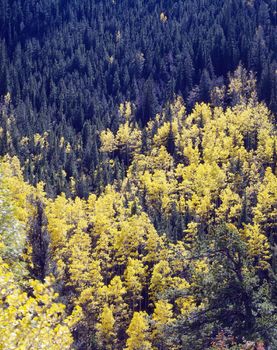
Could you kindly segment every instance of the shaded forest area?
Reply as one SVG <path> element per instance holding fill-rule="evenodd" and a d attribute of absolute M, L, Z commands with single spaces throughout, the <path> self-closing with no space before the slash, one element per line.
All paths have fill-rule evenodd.
<path fill-rule="evenodd" d="M 240 62 L 256 74 L 258 98 L 265 101 L 272 111 L 276 113 L 276 4 L 272 1 L 212 0 L 164 1 L 160 0 L 82 1 L 43 0 L 39 1 L 0 0 L 0 95 L 5 95 L 9 102 L 2 100 L 1 117 L 2 136 L 0 147 L 1 155 L 8 153 L 20 157 L 25 177 L 33 184 L 43 180 L 50 195 L 55 195 L 63 191 L 69 195 L 73 193 L 86 198 L 91 190 L 99 192 L 115 179 L 122 179 L 128 166 L 128 161 L 114 152 L 115 165 L 111 165 L 105 154 L 99 152 L 100 147 L 99 132 L 106 128 L 116 131 L 121 122 L 118 104 L 129 100 L 135 104 L 135 123 L 142 127 L 173 99 L 175 94 L 182 96 L 189 111 L 198 100 L 215 104 L 211 93 L 215 88 L 223 90 L 222 106 L 232 103 L 229 96 L 223 92 L 228 72 L 233 72 Z"/>

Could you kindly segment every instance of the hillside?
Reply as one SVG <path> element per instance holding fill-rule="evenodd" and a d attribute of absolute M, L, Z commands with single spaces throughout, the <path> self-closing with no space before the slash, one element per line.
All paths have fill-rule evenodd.
<path fill-rule="evenodd" d="M 263 349 L 272 349 L 277 345 L 276 332 L 276 227 L 277 190 L 276 165 L 276 133 L 272 116 L 266 106 L 257 102 L 254 90 L 247 100 L 243 90 L 234 92 L 233 87 L 238 86 L 239 79 L 234 77 L 229 84 L 229 94 L 234 93 L 239 102 L 232 107 L 212 107 L 204 103 L 196 104 L 191 113 L 187 111 L 180 96 L 167 109 L 150 121 L 144 129 L 137 126 L 131 103 L 127 102 L 119 106 L 122 121 L 116 133 L 106 130 L 101 133 L 101 151 L 107 154 L 107 162 L 114 168 L 114 154 L 129 164 L 126 176 L 105 188 L 98 197 L 93 193 L 85 200 L 78 197 L 71 199 L 62 194 L 53 199 L 47 198 L 42 183 L 36 188 L 24 183 L 17 158 L 5 157 L 1 163 L 1 277 L 0 330 L 2 349 L 45 349 L 163 349 L 190 350 L 248 349 L 251 344 Z"/>
<path fill-rule="evenodd" d="M 0 350 L 277 350 L 277 178 L 276 79 L 276 2 L 268 0 L 66 0 L 0 0 Z"/>
<path fill-rule="evenodd" d="M 92 190 L 99 192 L 99 183 L 104 186 L 118 176 L 110 167 L 101 168 L 102 155 L 99 151 L 99 131 L 108 128 L 115 132 L 121 122 L 117 111 L 120 103 L 130 101 L 136 105 L 136 120 L 142 127 L 178 95 L 183 98 L 189 111 L 198 102 L 209 102 L 212 88 L 226 86 L 229 72 L 233 73 L 240 63 L 256 75 L 259 100 L 265 101 L 272 112 L 276 113 L 276 33 L 276 3 L 269 0 L 194 0 L 184 1 L 162 0 L 82 1 L 42 0 L 38 1 L 0 0 L 0 95 L 12 94 L 11 112 L 14 116 L 13 126 L 8 126 L 2 118 L 1 125 L 5 132 L 13 134 L 12 142 L 1 142 L 0 154 L 10 154 L 19 156 L 26 179 L 34 184 L 42 180 L 47 183 L 47 192 L 53 195 L 65 192 L 69 195 L 71 178 L 75 179 L 77 195 L 87 197 Z M 43 150 L 38 139 L 39 135 L 43 140 Z M 118 167 L 123 168 L 119 160 L 115 159 Z"/>

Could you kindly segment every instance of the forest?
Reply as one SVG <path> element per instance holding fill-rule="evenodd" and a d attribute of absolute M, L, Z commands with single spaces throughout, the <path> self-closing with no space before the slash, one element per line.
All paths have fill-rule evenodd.
<path fill-rule="evenodd" d="M 75 179 L 77 196 L 87 197 L 91 191 L 99 194 L 105 186 L 121 176 L 127 169 L 120 159 L 114 158 L 120 173 L 114 171 L 106 162 L 100 150 L 99 132 L 107 128 L 115 132 L 121 123 L 117 108 L 121 102 L 130 101 L 136 105 L 136 121 L 142 127 L 177 96 L 182 96 L 189 111 L 198 102 L 210 102 L 210 92 L 213 88 L 226 86 L 229 72 L 233 72 L 240 63 L 249 71 L 253 71 L 257 78 L 257 91 L 260 101 L 265 101 L 273 113 L 277 112 L 276 54 L 277 50 L 276 2 L 271 0 L 105 0 L 98 1 L 57 0 L 0 0 L 0 95 L 11 94 L 11 114 L 15 116 L 13 124 L 6 125 L 5 119 L 1 121 L 4 134 L 0 147 L 0 154 L 18 155 L 26 178 L 32 185 L 44 180 L 49 195 L 54 196 L 63 192 L 71 196 L 71 178 Z"/>
<path fill-rule="evenodd" d="M 115 166 L 114 154 L 129 164 L 126 175 L 107 186 L 100 195 L 90 194 L 88 199 L 69 198 L 62 194 L 54 198 L 47 196 L 42 181 L 35 187 L 25 182 L 18 158 L 7 155 L 1 160 L 0 264 L 1 274 L 0 329 L 1 349 L 123 349 L 130 350 L 163 349 L 185 350 L 196 349 L 272 349 L 277 345 L 276 282 L 277 255 L 276 248 L 277 187 L 276 166 L 276 132 L 273 115 L 264 104 L 258 102 L 254 79 L 240 67 L 230 79 L 228 93 L 236 103 L 233 107 L 211 106 L 205 103 L 196 104 L 191 112 L 187 112 L 182 98 L 178 97 L 142 129 L 135 122 L 134 106 L 129 102 L 121 103 L 119 110 L 122 122 L 115 134 L 109 128 L 100 132 L 101 152 L 105 153 L 111 167 Z M 222 92 L 217 90 L 215 99 L 220 100 Z"/>
<path fill-rule="evenodd" d="M 57 0 L 0 0 L 0 350 L 273 350 L 277 348 L 277 232 L 276 31 L 276 4 L 268 0 L 147 0 L 103 0 L 99 1 Z"/>

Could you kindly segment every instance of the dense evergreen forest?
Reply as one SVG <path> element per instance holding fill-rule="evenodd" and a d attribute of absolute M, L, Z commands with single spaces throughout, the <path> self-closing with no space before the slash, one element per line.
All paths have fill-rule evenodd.
<path fill-rule="evenodd" d="M 0 0 L 0 308 L 0 350 L 277 350 L 277 228 L 276 37 L 276 2 L 268 0 L 102 0 L 98 1 L 58 0 Z"/>
<path fill-rule="evenodd" d="M 241 62 L 245 68 L 254 72 L 257 78 L 257 88 L 259 99 L 265 102 L 273 112 L 277 112 L 276 77 L 276 2 L 269 0 L 119 0 L 83 1 L 44 0 L 38 1 L 0 0 L 0 95 L 11 94 L 11 114 L 15 117 L 9 124 L 2 115 L 1 123 L 4 135 L 0 148 L 2 156 L 8 152 L 20 158 L 25 177 L 34 184 L 41 180 L 46 181 L 48 193 L 55 195 L 62 191 L 70 195 L 71 182 L 74 178 L 77 195 L 87 197 L 91 190 L 98 191 L 115 178 L 119 178 L 126 172 L 126 164 L 116 157 L 116 171 L 103 161 L 103 156 L 99 151 L 99 131 L 106 128 L 116 131 L 120 123 L 118 104 L 129 100 L 136 104 L 136 121 L 142 127 L 176 95 L 182 96 L 189 111 L 198 101 L 207 102 L 211 101 L 210 93 L 214 87 L 224 87 L 229 72 L 233 72 Z M 12 133 L 12 142 L 8 137 Z"/>

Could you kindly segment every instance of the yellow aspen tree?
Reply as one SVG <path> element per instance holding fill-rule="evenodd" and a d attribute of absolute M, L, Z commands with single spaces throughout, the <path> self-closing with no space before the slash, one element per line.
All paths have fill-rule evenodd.
<path fill-rule="evenodd" d="M 71 330 L 81 317 L 81 309 L 77 307 L 71 316 L 67 317 L 65 310 L 65 305 L 55 302 L 58 296 L 51 287 L 52 281 L 48 277 L 43 285 L 40 281 L 33 280 L 29 282 L 29 288 L 31 288 L 33 296 L 28 296 L 17 284 L 13 274 L 9 269 L 9 266 L 3 262 L 0 257 L 0 289 L 1 293 L 0 304 L 0 348 L 4 350 L 19 349 L 52 349 L 50 350 L 71 349 L 73 342 Z"/>
<path fill-rule="evenodd" d="M 153 338 L 153 345 L 156 345 L 155 349 L 157 349 L 161 348 L 165 345 L 166 341 L 165 337 L 164 336 L 164 327 L 174 321 L 173 314 L 173 305 L 168 302 L 169 301 L 163 300 L 161 299 L 155 303 L 155 306 L 152 318 L 154 322 L 153 329 L 151 335 L 152 340 Z"/>
<path fill-rule="evenodd" d="M 51 239 L 51 246 L 54 252 L 57 249 L 63 248 L 66 244 L 68 231 L 72 228 L 72 225 L 68 222 L 68 218 L 67 214 L 68 210 L 68 202 L 64 194 L 58 196 L 55 201 L 48 201 L 46 208 L 46 214 L 48 221 L 48 229 L 50 233 Z"/>
<path fill-rule="evenodd" d="M 132 114 L 132 109 L 133 107 L 130 101 L 125 101 L 125 102 L 120 104 L 119 109 L 119 111 L 122 117 L 126 118 L 127 122 L 129 120 Z"/>
<path fill-rule="evenodd" d="M 110 350 L 116 349 L 115 346 L 115 341 L 116 343 L 114 330 L 115 320 L 113 314 L 112 308 L 111 308 L 106 304 L 104 307 L 100 316 L 100 321 L 98 322 L 96 326 L 97 332 L 97 338 L 99 342 L 99 343 L 103 349 Z"/>
<path fill-rule="evenodd" d="M 145 262 L 151 265 L 155 264 L 156 263 L 160 260 L 160 254 L 161 250 L 163 250 L 165 246 L 165 242 L 164 236 L 159 236 L 155 228 L 150 221 L 148 217 L 147 219 L 147 234 L 145 244 L 145 250 L 146 250 L 145 254 L 142 259 Z"/>
<path fill-rule="evenodd" d="M 141 261 L 136 259 L 129 258 L 128 261 L 124 274 L 126 287 L 127 290 L 131 295 L 130 299 L 133 306 L 133 310 L 137 305 L 138 303 L 140 304 L 142 298 L 141 293 L 145 283 L 146 275 L 146 269 Z"/>
<path fill-rule="evenodd" d="M 7 155 L 1 160 L 0 167 L 0 172 L 2 175 L 1 182 L 1 186 L 7 190 L 10 194 L 10 198 L 9 200 L 11 204 L 14 208 L 14 215 L 22 224 L 27 225 L 29 217 L 34 214 L 35 210 L 28 198 L 31 194 L 33 188 L 24 181 L 22 171 L 20 167 L 19 159 L 15 157 L 11 157 Z"/>
<path fill-rule="evenodd" d="M 102 287 L 99 291 L 101 298 L 102 302 L 108 304 L 112 308 L 113 312 L 113 316 L 116 322 L 114 331 L 117 333 L 124 330 L 127 325 L 127 321 L 129 316 L 129 305 L 125 302 L 126 290 L 120 276 L 116 276 L 110 281 L 109 285 Z"/>
<path fill-rule="evenodd" d="M 154 266 L 150 282 L 150 286 L 151 300 L 156 301 L 158 297 L 159 293 L 163 292 L 168 288 L 169 284 L 171 269 L 168 262 L 166 260 L 162 260 L 156 264 Z"/>
<path fill-rule="evenodd" d="M 106 131 L 102 131 L 100 135 L 101 145 L 101 149 L 99 149 L 103 152 L 108 152 L 110 153 L 116 150 L 117 148 L 117 142 L 114 135 L 111 130 L 107 129 Z"/>
<path fill-rule="evenodd" d="M 220 195 L 221 204 L 217 210 L 216 209 L 217 219 L 218 221 L 229 222 L 238 222 L 240 214 L 241 214 L 242 206 L 242 201 L 239 195 L 231 190 L 230 186 L 228 186 L 224 189 L 223 189 Z"/>
<path fill-rule="evenodd" d="M 126 264 L 128 257 L 135 258 L 139 258 L 139 249 L 144 243 L 146 238 L 147 232 L 147 217 L 144 213 L 140 215 L 134 215 L 122 221 L 116 233 L 114 244 L 114 248 L 116 251 L 116 256 L 118 264 Z"/>
<path fill-rule="evenodd" d="M 259 225 L 255 224 L 253 225 L 249 224 L 244 227 L 242 231 L 242 235 L 247 244 L 249 256 L 256 259 L 257 263 L 254 264 L 260 268 L 265 269 L 269 267 L 268 262 L 270 258 L 270 254 L 269 250 L 270 246 L 267 238 L 261 231 Z"/>
<path fill-rule="evenodd" d="M 116 141 L 118 145 L 118 147 L 128 155 L 128 153 L 132 153 L 131 154 L 139 152 L 141 148 L 142 143 L 141 136 L 142 138 L 142 133 L 139 129 L 131 127 L 129 121 L 127 121 L 127 122 L 121 125 L 120 126 L 117 132 L 116 137 Z"/>
<path fill-rule="evenodd" d="M 275 231 L 277 227 L 276 223 L 277 211 L 277 179 L 276 175 L 272 172 L 271 168 L 267 167 L 264 177 L 257 196 L 257 204 L 254 210 L 254 222 L 261 225 L 265 232 Z"/>
<path fill-rule="evenodd" d="M 150 340 L 149 323 L 148 325 L 147 314 L 144 312 L 134 312 L 133 317 L 129 326 L 126 332 L 128 336 L 128 338 L 126 344 L 125 350 L 149 350 L 153 349 Z"/>
<path fill-rule="evenodd" d="M 76 231 L 70 239 L 68 243 L 67 250 L 67 254 L 70 254 L 68 261 L 68 267 L 70 278 L 69 285 L 74 286 L 79 293 L 89 287 L 99 288 L 101 286 L 102 280 L 100 272 L 100 266 L 99 261 L 91 259 L 91 240 L 88 234 L 78 229 Z"/>

